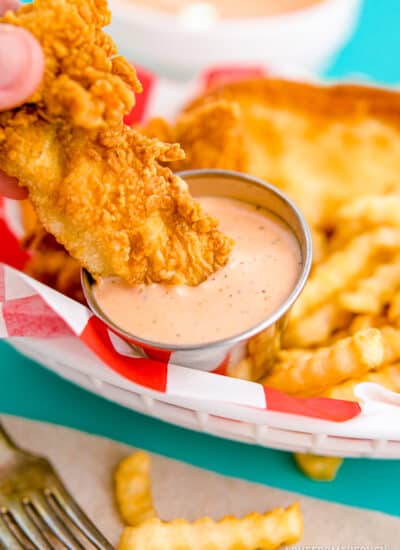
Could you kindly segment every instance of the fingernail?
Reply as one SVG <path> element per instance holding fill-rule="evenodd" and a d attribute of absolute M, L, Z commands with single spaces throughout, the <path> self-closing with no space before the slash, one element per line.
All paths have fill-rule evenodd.
<path fill-rule="evenodd" d="M 0 25 L 0 89 L 9 89 L 20 84 L 26 70 L 29 55 L 27 43 L 22 32 L 17 28 L 10 26 Z"/>

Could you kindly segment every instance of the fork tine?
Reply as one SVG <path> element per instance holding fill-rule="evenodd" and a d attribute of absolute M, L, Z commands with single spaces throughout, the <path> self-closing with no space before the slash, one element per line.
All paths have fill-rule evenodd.
<path fill-rule="evenodd" d="M 9 513 L 15 523 L 19 528 L 25 537 L 39 550 L 51 550 L 51 547 L 36 526 L 27 513 L 24 507 L 21 503 L 16 501 L 9 505 L 8 510 Z"/>
<path fill-rule="evenodd" d="M 23 546 L 20 543 L 12 532 L 9 528 L 1 514 L 0 515 L 0 544 L 7 550 L 24 550 Z"/>
<path fill-rule="evenodd" d="M 48 503 L 45 497 L 37 493 L 31 496 L 30 501 L 33 509 L 47 530 L 55 537 L 64 544 L 68 550 L 85 550 L 81 543 L 77 539 L 65 523 L 61 521 L 59 517 L 57 516 Z"/>
<path fill-rule="evenodd" d="M 80 530 L 98 550 L 114 550 L 111 545 L 77 504 L 69 493 L 60 482 L 55 489 L 55 486 L 49 493 L 54 499 L 60 509 Z"/>

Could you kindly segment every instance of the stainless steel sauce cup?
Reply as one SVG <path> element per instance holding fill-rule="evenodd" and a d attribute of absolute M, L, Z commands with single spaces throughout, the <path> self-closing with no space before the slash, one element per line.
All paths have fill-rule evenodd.
<path fill-rule="evenodd" d="M 302 264 L 297 281 L 291 293 L 279 308 L 257 325 L 240 333 L 221 340 L 195 345 L 173 345 L 143 339 L 127 332 L 115 324 L 101 309 L 95 298 L 93 291 L 94 280 L 86 270 L 82 270 L 82 285 L 85 296 L 90 308 L 111 330 L 133 346 L 139 353 L 148 357 L 202 370 L 234 373 L 237 366 L 246 358 L 252 358 L 247 363 L 245 371 L 251 369 L 251 373 L 236 373 L 240 376 L 256 379 L 263 375 L 272 365 L 287 323 L 289 311 L 305 285 L 310 271 L 312 258 L 312 245 L 310 233 L 306 222 L 298 208 L 278 189 L 259 179 L 236 172 L 206 169 L 185 171 L 178 174 L 188 183 L 191 193 L 195 196 L 218 196 L 227 197 L 262 206 L 276 215 L 285 222 L 297 239 L 301 252 Z"/>

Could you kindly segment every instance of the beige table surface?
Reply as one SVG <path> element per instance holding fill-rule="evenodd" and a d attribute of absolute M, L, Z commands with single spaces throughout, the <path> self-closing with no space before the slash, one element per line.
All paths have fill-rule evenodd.
<path fill-rule="evenodd" d="M 155 455 L 153 462 L 153 490 L 158 513 L 164 520 L 182 516 L 191 520 L 206 514 L 216 518 L 229 514 L 241 515 L 253 511 L 264 511 L 276 506 L 284 506 L 296 500 L 300 501 L 304 515 L 305 533 L 300 545 L 295 546 L 296 550 L 400 550 L 400 519 L 382 514 L 329 503 L 260 485 L 224 477 Z M 132 452 L 132 448 L 103 438 L 96 437 L 61 427 L 11 417 L 3 416 L 4 425 L 16 441 L 25 448 L 46 455 L 53 462 L 66 484 L 83 508 L 113 544 L 117 543 L 122 526 L 115 510 L 112 493 L 112 471 L 121 458 Z"/>

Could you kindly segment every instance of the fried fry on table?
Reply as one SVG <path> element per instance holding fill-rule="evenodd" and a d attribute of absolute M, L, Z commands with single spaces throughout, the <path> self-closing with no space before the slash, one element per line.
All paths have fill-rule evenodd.
<path fill-rule="evenodd" d="M 125 524 L 132 526 L 138 525 L 147 520 L 156 516 L 152 498 L 150 477 L 151 459 L 149 454 L 143 451 L 139 451 L 124 459 L 118 466 L 114 475 L 115 485 L 115 494 L 120 514 Z"/>
<path fill-rule="evenodd" d="M 279 508 L 265 514 L 252 513 L 240 519 L 229 516 L 224 518 L 217 522 L 207 517 L 199 519 L 191 523 L 181 519 L 177 519 L 170 522 L 164 522 L 157 518 L 150 519 L 139 526 L 125 528 L 118 547 L 119 550 L 256 550 L 272 550 L 277 549 L 286 544 L 296 543 L 302 535 L 303 527 L 299 505 L 295 504 L 285 509 Z"/>
<path fill-rule="evenodd" d="M 140 91 L 134 70 L 118 53 L 112 40 L 100 30 L 111 18 L 104 0 L 37 0 L 34 4 L 24 6 L 15 13 L 8 13 L 0 22 L 22 26 L 32 32 L 42 44 L 46 60 L 46 69 L 43 84 L 37 93 L 22 107 L 0 114 L 0 168 L 10 175 L 17 177 L 22 185 L 28 187 L 30 198 L 42 224 L 77 259 L 95 276 L 118 275 L 130 283 L 155 282 L 198 284 L 227 261 L 232 245 L 231 240 L 220 233 L 215 219 L 205 214 L 189 193 L 186 184 L 162 164 L 182 158 L 183 154 L 178 145 L 167 145 L 144 136 L 123 124 L 123 116 L 133 105 L 133 90 Z"/>
<path fill-rule="evenodd" d="M 294 453 L 294 459 L 299 469 L 308 477 L 316 481 L 330 481 L 334 480 L 338 471 L 343 463 L 343 459 L 338 457 L 321 456 L 319 455 L 300 453 Z"/>

